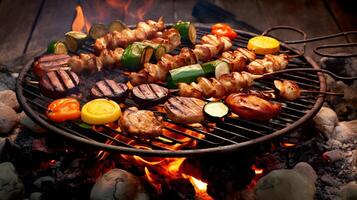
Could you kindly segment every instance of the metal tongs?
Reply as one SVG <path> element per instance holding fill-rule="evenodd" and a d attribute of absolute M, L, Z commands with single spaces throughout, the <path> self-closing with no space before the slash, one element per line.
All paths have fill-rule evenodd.
<path fill-rule="evenodd" d="M 271 31 L 276 30 L 291 30 L 301 34 L 304 38 L 301 40 L 285 41 L 278 40 L 286 44 L 299 44 L 303 43 L 304 45 L 302 50 L 296 50 L 298 53 L 298 55 L 291 55 L 288 57 L 296 57 L 303 56 L 305 52 L 306 48 L 306 43 L 318 41 L 333 38 L 355 34 L 357 34 L 357 31 L 353 31 L 343 32 L 322 36 L 307 39 L 307 34 L 303 30 L 290 26 L 276 26 L 268 29 L 263 32 L 262 35 L 268 35 Z M 343 43 L 341 44 L 334 44 L 322 45 L 317 47 L 313 49 L 314 53 L 320 56 L 337 58 L 341 58 L 356 57 L 357 53 L 344 53 L 334 54 L 324 53 L 318 50 L 326 49 L 330 49 L 338 47 L 348 47 L 357 46 L 357 43 Z M 292 69 L 287 69 L 267 74 L 265 75 L 274 75 L 280 73 L 295 71 L 313 71 L 320 72 L 328 74 L 337 80 L 340 80 L 346 83 L 349 83 L 355 80 L 357 80 L 357 76 L 347 77 L 339 76 L 330 71 L 324 69 L 302 68 L 296 68 Z"/>

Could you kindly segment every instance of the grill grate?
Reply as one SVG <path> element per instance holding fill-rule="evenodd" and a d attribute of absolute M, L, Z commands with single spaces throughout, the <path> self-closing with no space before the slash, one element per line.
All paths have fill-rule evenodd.
<path fill-rule="evenodd" d="M 233 117 L 227 117 L 222 121 L 214 122 L 215 126 L 211 126 L 213 122 L 207 122 L 201 127 L 194 127 L 186 125 L 178 124 L 165 117 L 165 114 L 157 110 L 154 111 L 163 116 L 166 125 L 164 129 L 171 134 L 164 134 L 155 139 L 147 140 L 128 135 L 112 127 L 103 125 L 97 126 L 93 129 L 82 128 L 80 122 L 72 121 L 73 122 L 55 123 L 49 122 L 44 114 L 48 104 L 53 100 L 42 95 L 38 89 L 38 85 L 30 82 L 36 80 L 30 65 L 25 67 L 18 78 L 17 87 L 17 92 L 18 98 L 25 111 L 32 119 L 51 131 L 58 133 L 80 142 L 96 146 L 105 150 L 116 150 L 126 154 L 132 154 L 148 156 L 165 156 L 169 157 L 190 156 L 195 156 L 213 153 L 221 153 L 235 151 L 241 148 L 269 140 L 288 132 L 297 127 L 315 115 L 322 105 L 324 97 L 323 95 L 316 96 L 308 95 L 301 99 L 291 102 L 278 99 L 277 101 L 283 104 L 283 108 L 279 117 L 275 118 L 268 122 L 259 122 L 249 121 Z M 303 89 L 325 91 L 325 81 L 322 75 L 314 72 L 293 72 L 282 74 L 274 78 L 294 80 Z M 315 62 L 308 58 L 304 57 L 298 57 L 292 59 L 289 64 L 289 68 L 303 67 L 318 68 Z M 241 47 L 246 47 L 247 42 L 254 34 L 237 30 L 239 37 L 233 41 L 234 48 Z M 272 80 L 259 80 L 254 84 L 253 89 L 264 90 L 272 89 L 273 85 Z M 198 25 L 197 38 L 200 39 L 202 35 L 206 34 L 210 31 L 209 27 Z M 90 43 L 86 43 L 81 47 L 81 52 L 93 52 Z M 287 51 L 289 55 L 297 55 L 295 50 L 282 45 L 282 51 Z M 191 145 L 187 145 L 184 141 L 190 139 Z M 185 146 L 178 150 L 175 150 L 175 146 Z M 127 104 L 133 104 L 130 100 Z M 178 50 L 172 53 L 178 53 Z"/>

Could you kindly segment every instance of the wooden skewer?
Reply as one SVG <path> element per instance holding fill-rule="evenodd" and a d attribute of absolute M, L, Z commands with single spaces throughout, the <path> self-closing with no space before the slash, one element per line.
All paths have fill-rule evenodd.
<path fill-rule="evenodd" d="M 308 90 L 307 90 L 300 90 L 301 93 L 308 93 L 323 94 L 327 95 L 340 96 L 344 96 L 344 93 L 327 92 L 318 91 Z M 267 90 L 262 92 L 267 93 L 274 93 L 280 90 L 276 90 L 272 89 L 273 90 Z"/>

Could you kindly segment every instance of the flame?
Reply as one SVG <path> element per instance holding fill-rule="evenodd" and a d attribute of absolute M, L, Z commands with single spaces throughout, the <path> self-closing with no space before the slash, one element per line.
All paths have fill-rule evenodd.
<path fill-rule="evenodd" d="M 87 33 L 88 33 L 90 29 L 91 25 L 88 21 L 85 16 L 82 8 L 81 5 L 77 5 L 75 9 L 76 11 L 76 16 L 72 24 L 72 29 L 73 31 L 77 31 L 82 32 L 84 28 Z"/>
<path fill-rule="evenodd" d="M 122 10 L 126 16 L 133 18 L 137 20 L 143 20 L 147 11 L 149 11 L 153 6 L 155 2 L 155 0 L 144 0 L 144 2 L 139 5 L 143 5 L 142 6 L 136 8 L 136 11 L 132 12 L 130 11 L 130 7 L 132 3 L 132 0 L 106 0 L 106 3 L 111 7 L 115 9 Z"/>

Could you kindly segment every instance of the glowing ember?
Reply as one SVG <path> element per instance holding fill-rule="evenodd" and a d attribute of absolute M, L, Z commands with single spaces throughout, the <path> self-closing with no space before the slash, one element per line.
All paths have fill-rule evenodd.
<path fill-rule="evenodd" d="M 254 165 L 252 165 L 252 171 L 253 169 L 256 175 L 260 175 L 263 174 L 264 170 L 263 168 L 259 168 Z"/>
<path fill-rule="evenodd" d="M 281 146 L 287 148 L 295 147 L 297 145 L 295 143 L 283 142 L 282 141 Z"/>
<path fill-rule="evenodd" d="M 80 5 L 77 5 L 76 8 L 76 16 L 72 24 L 72 30 L 75 31 L 84 31 L 83 29 L 85 28 L 85 30 L 88 33 L 90 29 L 91 24 L 87 21 L 82 8 Z"/>

